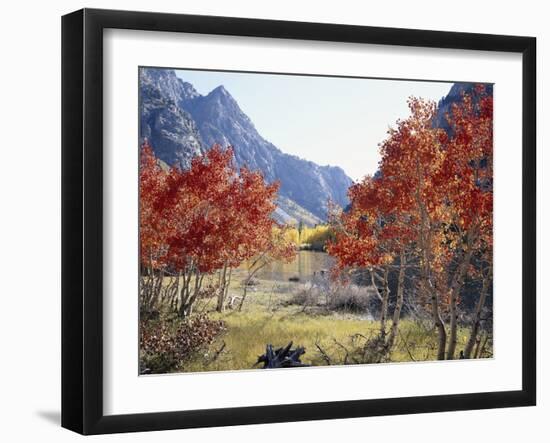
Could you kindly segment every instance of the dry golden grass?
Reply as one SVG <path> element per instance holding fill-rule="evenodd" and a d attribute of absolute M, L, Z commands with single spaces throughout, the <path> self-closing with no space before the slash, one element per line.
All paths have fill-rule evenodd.
<path fill-rule="evenodd" d="M 317 366 L 327 364 L 320 351 L 318 345 L 331 359 L 331 364 L 353 363 L 352 358 L 345 358 L 365 344 L 365 337 L 373 337 L 378 333 L 379 323 L 352 313 L 346 314 L 331 312 L 323 314 L 310 311 L 303 312 L 303 307 L 287 304 L 291 294 L 270 292 L 267 282 L 262 282 L 260 289 L 249 294 L 242 312 L 231 310 L 222 313 L 210 312 L 210 318 L 224 320 L 228 330 L 212 344 L 209 349 L 187 362 L 181 370 L 188 372 L 254 369 L 259 355 L 264 354 L 267 343 L 276 347 L 285 346 L 291 341 L 297 346 L 304 346 L 307 352 L 301 357 L 304 363 Z M 436 333 L 409 319 L 403 319 L 400 323 L 399 337 L 389 360 L 393 362 L 408 362 L 434 360 L 436 351 Z M 459 334 L 459 343 L 457 349 L 462 349 L 467 339 L 468 329 L 460 329 Z M 232 291 L 238 291 L 237 286 L 232 286 Z"/>

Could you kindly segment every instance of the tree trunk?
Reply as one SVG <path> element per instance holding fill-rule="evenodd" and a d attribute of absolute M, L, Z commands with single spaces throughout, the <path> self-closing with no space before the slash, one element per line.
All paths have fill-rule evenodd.
<path fill-rule="evenodd" d="M 179 287 L 180 281 L 182 278 L 182 273 L 178 272 L 176 276 L 176 285 L 172 295 L 169 301 L 169 305 L 171 313 L 172 312 L 176 312 L 177 314 L 177 307 L 179 292 Z"/>
<path fill-rule="evenodd" d="M 480 357 L 481 353 L 485 346 L 488 340 L 488 334 L 482 332 L 478 338 L 476 340 L 476 346 L 474 352 L 473 358 L 476 359 Z"/>
<path fill-rule="evenodd" d="M 472 241 L 473 243 L 473 233 L 471 230 L 467 235 L 467 240 L 466 251 L 465 251 L 461 261 L 456 270 L 451 284 L 450 299 L 450 335 L 446 358 L 449 360 L 454 360 L 457 342 L 458 317 L 457 306 L 459 293 L 463 285 L 466 272 L 471 260 L 473 252 Z"/>
<path fill-rule="evenodd" d="M 227 300 L 228 293 L 231 282 L 232 273 L 232 269 L 230 266 L 226 282 L 225 288 L 224 299 Z"/>
<path fill-rule="evenodd" d="M 227 283 L 226 281 L 227 265 L 227 261 L 220 272 L 217 304 L 216 310 L 221 313 L 224 310 L 225 296 L 227 294 L 226 287 Z"/>
<path fill-rule="evenodd" d="M 489 333 L 484 333 L 484 339 L 482 344 L 480 348 L 479 347 L 479 352 L 476 352 L 475 358 L 481 358 L 485 349 L 486 346 L 489 339 Z"/>
<path fill-rule="evenodd" d="M 182 287 L 180 291 L 179 306 L 175 306 L 180 317 L 185 317 L 185 308 L 187 304 L 187 301 L 189 297 L 189 288 L 190 278 L 191 272 L 186 269 L 182 270 Z"/>
<path fill-rule="evenodd" d="M 440 313 L 438 300 L 436 290 L 433 286 L 431 278 L 430 259 L 431 261 L 431 222 L 424 202 L 422 198 L 423 178 L 420 167 L 420 160 L 417 158 L 416 166 L 416 170 L 418 181 L 415 191 L 415 198 L 419 208 L 421 221 L 420 219 L 419 245 L 422 255 L 422 282 L 424 294 L 428 296 L 430 300 L 434 325 L 438 332 L 438 341 L 437 360 L 445 360 L 445 354 L 447 335 L 446 336 L 445 326 Z"/>
<path fill-rule="evenodd" d="M 158 307 L 158 303 L 162 289 L 164 278 L 164 272 L 163 270 L 159 270 L 155 285 L 152 299 L 150 308 L 153 310 Z"/>
<path fill-rule="evenodd" d="M 439 302 L 437 297 L 436 288 L 434 288 L 430 278 L 430 274 L 428 262 L 428 254 L 426 250 L 424 250 L 422 259 L 423 263 L 422 268 L 422 281 L 423 291 L 429 298 L 431 306 L 434 325 L 438 332 L 438 339 L 437 360 L 444 360 L 446 347 L 447 336 L 444 323 L 439 308 Z"/>
<path fill-rule="evenodd" d="M 388 310 L 389 298 L 390 291 L 388 281 L 388 270 L 387 266 L 384 270 L 384 276 L 383 278 L 376 275 L 376 279 L 377 278 L 382 281 L 384 285 L 382 295 L 381 295 L 375 280 L 375 269 L 371 269 L 370 273 L 371 277 L 371 282 L 373 287 L 376 292 L 377 296 L 381 302 L 380 323 L 380 337 L 385 340 L 386 332 L 386 326 Z"/>
<path fill-rule="evenodd" d="M 488 275 L 484 277 L 483 284 L 479 299 L 475 309 L 474 318 L 468 341 L 464 351 L 464 358 L 468 359 L 472 357 L 472 352 L 474 348 L 479 331 L 481 315 L 482 309 L 483 309 L 488 292 L 490 284 L 492 271 L 490 270 Z"/>
<path fill-rule="evenodd" d="M 245 282 L 243 290 L 243 296 L 240 302 L 238 309 L 239 312 L 241 312 L 247 295 L 249 283 L 250 283 L 256 274 L 258 272 L 266 266 L 267 266 L 268 262 L 267 261 L 262 263 L 261 263 L 257 268 L 251 271 L 249 270 L 249 274 Z M 258 261 L 255 262 L 258 263 Z"/>
<path fill-rule="evenodd" d="M 439 311 L 437 300 L 435 294 L 432 297 L 432 306 L 435 325 L 438 331 L 438 343 L 437 360 L 444 360 L 445 358 L 446 334 L 445 327 Z"/>
<path fill-rule="evenodd" d="M 393 314 L 391 330 L 386 344 L 386 352 L 390 352 L 394 344 L 396 336 L 397 336 L 399 323 L 404 300 L 404 283 L 406 264 L 406 259 L 405 255 L 403 251 L 401 251 L 400 256 L 400 261 L 398 279 L 397 294 L 397 298 L 396 303 Z"/>
<path fill-rule="evenodd" d="M 199 269 L 194 266 L 185 272 L 184 277 L 184 284 L 180 293 L 180 300 L 179 315 L 183 318 L 192 314 L 194 304 L 199 296 L 204 275 L 202 275 Z M 193 291 L 192 292 L 190 286 L 193 273 L 195 278 Z"/>
<path fill-rule="evenodd" d="M 248 279 L 247 280 L 245 283 L 243 290 L 243 295 L 239 304 L 238 311 L 241 312 L 247 295 Z"/>

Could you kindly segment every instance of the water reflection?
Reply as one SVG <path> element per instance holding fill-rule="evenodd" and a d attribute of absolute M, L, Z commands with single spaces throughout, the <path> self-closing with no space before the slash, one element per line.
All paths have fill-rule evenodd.
<path fill-rule="evenodd" d="M 334 259 L 326 253 L 313 251 L 299 251 L 293 261 L 289 263 L 284 263 L 279 261 L 271 263 L 257 273 L 256 276 L 261 279 L 285 282 L 298 278 L 302 282 L 310 280 L 315 273 L 328 272 L 334 263 Z M 246 270 L 246 262 L 238 269 Z"/>

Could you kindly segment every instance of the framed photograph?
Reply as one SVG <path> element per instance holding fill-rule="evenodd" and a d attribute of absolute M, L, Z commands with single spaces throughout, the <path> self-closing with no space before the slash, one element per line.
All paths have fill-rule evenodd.
<path fill-rule="evenodd" d="M 84 9 L 62 17 L 62 426 L 83 434 L 93 434 L 536 405 L 536 283 L 535 78 L 536 42 L 534 38 L 235 18 Z"/>

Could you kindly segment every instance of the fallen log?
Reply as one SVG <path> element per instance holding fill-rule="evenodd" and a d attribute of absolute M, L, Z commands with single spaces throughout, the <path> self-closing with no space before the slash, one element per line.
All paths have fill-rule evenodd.
<path fill-rule="evenodd" d="M 256 362 L 255 366 L 263 362 L 263 369 L 280 368 L 303 367 L 307 367 L 308 365 L 301 362 L 300 358 L 305 352 L 305 347 L 297 347 L 296 349 L 292 349 L 292 340 L 286 347 L 282 348 L 282 347 L 274 350 L 271 344 L 266 345 L 266 353 L 258 357 L 258 361 Z"/>

